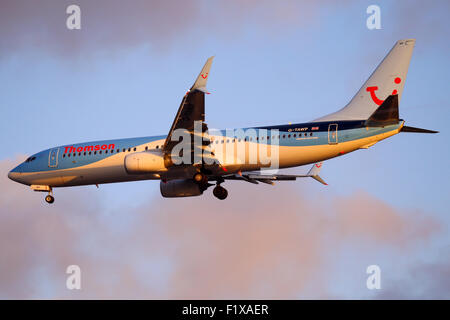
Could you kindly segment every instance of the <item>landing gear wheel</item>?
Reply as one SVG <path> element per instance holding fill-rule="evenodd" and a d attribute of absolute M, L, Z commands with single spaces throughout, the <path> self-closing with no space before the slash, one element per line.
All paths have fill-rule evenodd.
<path fill-rule="evenodd" d="M 199 172 L 195 174 L 193 178 L 196 183 L 201 184 L 202 184 L 202 185 L 207 183 L 208 181 L 207 176 L 202 173 Z"/>
<path fill-rule="evenodd" d="M 217 198 L 221 200 L 222 200 L 226 199 L 228 195 L 228 191 L 224 188 L 219 185 L 217 185 L 213 190 L 213 195 Z"/>
<path fill-rule="evenodd" d="M 48 195 L 45 197 L 45 201 L 50 204 L 52 204 L 54 201 L 54 197 L 52 195 Z"/>

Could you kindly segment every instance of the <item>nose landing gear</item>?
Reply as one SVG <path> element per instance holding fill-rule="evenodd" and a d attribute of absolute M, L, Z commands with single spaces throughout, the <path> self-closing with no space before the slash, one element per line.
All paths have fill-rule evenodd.
<path fill-rule="evenodd" d="M 45 197 L 45 201 L 50 204 L 52 204 L 54 201 L 54 197 L 52 195 L 48 195 Z"/>
<path fill-rule="evenodd" d="M 55 199 L 54 199 L 52 190 L 50 187 L 49 193 L 45 198 L 45 200 L 47 203 L 51 204 L 53 203 Z"/>

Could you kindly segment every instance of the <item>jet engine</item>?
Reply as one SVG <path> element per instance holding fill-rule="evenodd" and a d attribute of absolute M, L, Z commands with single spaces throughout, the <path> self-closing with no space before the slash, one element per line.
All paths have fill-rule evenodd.
<path fill-rule="evenodd" d="M 124 160 L 124 164 L 126 171 L 130 174 L 143 174 L 162 171 L 166 170 L 164 163 L 164 159 L 161 153 L 148 152 L 139 152 L 130 154 L 126 156 Z"/>
<path fill-rule="evenodd" d="M 203 188 L 197 183 L 191 179 L 179 179 L 177 180 L 170 180 L 165 182 L 161 181 L 160 186 L 161 195 L 166 198 L 181 197 L 198 196 L 203 193 Z"/>

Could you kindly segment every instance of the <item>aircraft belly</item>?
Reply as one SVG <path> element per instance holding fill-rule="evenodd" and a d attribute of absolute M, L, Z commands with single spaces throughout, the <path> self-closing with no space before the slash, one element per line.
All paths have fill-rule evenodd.
<path fill-rule="evenodd" d="M 66 169 L 50 171 L 45 171 L 33 173 L 23 173 L 29 183 L 29 184 L 42 185 L 47 185 L 53 187 L 60 187 L 73 186 L 108 183 L 154 179 L 158 179 L 160 175 L 153 174 L 135 175 L 131 175 L 126 172 L 123 166 L 111 166 L 105 167 L 98 166 L 94 167 L 82 167 L 71 169 Z"/>
<path fill-rule="evenodd" d="M 153 179 L 158 179 L 159 175 L 153 174 L 131 175 L 126 172 L 122 166 L 118 167 L 94 168 L 85 169 L 81 169 L 74 172 L 73 171 L 64 175 L 63 174 L 64 186 L 73 186 L 82 185 L 99 184 L 119 182 L 133 181 Z"/>

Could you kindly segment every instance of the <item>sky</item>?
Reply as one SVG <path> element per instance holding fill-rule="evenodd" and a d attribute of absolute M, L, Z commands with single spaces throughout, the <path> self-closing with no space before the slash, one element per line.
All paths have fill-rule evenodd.
<path fill-rule="evenodd" d="M 449 46 L 448 1 L 313 1 L 131 1 L 126 7 L 122 1 L 2 0 L 0 4 L 0 187 L 0 299 L 188 298 L 385 299 L 450 298 L 449 171 L 448 122 Z M 233 128 L 309 121 L 344 107 L 397 40 L 406 38 L 417 38 L 400 106 L 400 115 L 408 125 L 441 131 L 437 135 L 399 134 L 372 147 L 325 162 L 321 175 L 330 186 L 324 187 L 311 179 L 268 186 L 228 182 L 229 199 L 220 203 L 208 190 L 201 198 L 165 199 L 160 196 L 158 181 L 147 181 L 57 189 L 52 207 L 43 202 L 43 195 L 7 179 L 7 172 L 31 154 L 54 146 L 86 141 L 167 134 L 182 97 L 209 56 L 215 56 L 208 84 L 209 94 L 206 99 L 206 120 L 210 128 Z M 82 290 L 67 290 L 65 269 L 73 263 L 82 269 Z M 72 3 L 81 7 L 81 30 L 66 29 L 66 8 Z M 381 268 L 381 290 L 366 289 L 366 267 L 375 264 Z M 377 4 L 381 10 L 381 30 L 369 30 L 366 25 L 368 5 Z M 299 167 L 288 171 L 302 173 L 310 169 Z"/>

